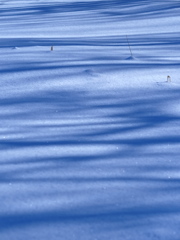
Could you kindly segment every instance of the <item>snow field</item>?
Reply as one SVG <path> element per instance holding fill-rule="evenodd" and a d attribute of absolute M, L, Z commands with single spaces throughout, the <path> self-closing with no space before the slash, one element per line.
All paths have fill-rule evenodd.
<path fill-rule="evenodd" d="M 65 2 L 59 1 L 36 1 L 3 1 L 1 5 L 0 28 L 1 35 L 0 44 L 1 55 L 0 64 L 1 93 L 0 110 L 1 123 L 0 130 L 0 238 L 4 240 L 45 239 L 86 240 L 147 239 L 179 240 L 179 209 L 179 172 L 180 116 L 179 93 L 180 88 L 179 65 L 179 5 L 177 1 L 128 1 L 70 1 Z M 133 54 L 131 59 L 126 38 L 127 33 Z M 167 75 L 171 76 L 172 82 L 167 82 Z M 50 46 L 54 46 L 54 51 L 50 51 Z"/>

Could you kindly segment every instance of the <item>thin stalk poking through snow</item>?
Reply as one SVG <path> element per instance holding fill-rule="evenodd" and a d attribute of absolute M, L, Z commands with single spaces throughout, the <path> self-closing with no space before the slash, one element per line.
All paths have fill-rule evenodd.
<path fill-rule="evenodd" d="M 131 49 L 127 35 L 126 36 L 126 37 L 129 48 L 132 59 L 133 57 L 132 50 Z"/>

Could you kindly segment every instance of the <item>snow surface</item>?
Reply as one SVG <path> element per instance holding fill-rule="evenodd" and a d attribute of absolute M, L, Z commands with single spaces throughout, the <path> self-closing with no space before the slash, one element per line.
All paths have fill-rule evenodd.
<path fill-rule="evenodd" d="M 180 235 L 180 80 L 179 70 L 180 64 L 180 0 L 167 1 L 161 0 L 68 0 L 64 1 L 36 0 L 0 0 L 0 78 L 1 82 L 0 103 L 0 222 L 0 240 L 60 240 L 158 240 L 180 240 Z M 131 56 L 126 37 L 128 37 L 132 52 Z M 171 76 L 171 82 L 167 82 L 167 75 Z M 50 46 L 54 46 L 54 51 L 50 51 Z"/>

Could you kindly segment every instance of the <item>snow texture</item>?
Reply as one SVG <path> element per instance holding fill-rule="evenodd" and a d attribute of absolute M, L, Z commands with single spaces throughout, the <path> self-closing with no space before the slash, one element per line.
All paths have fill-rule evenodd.
<path fill-rule="evenodd" d="M 0 233 L 0 240 L 121 240 L 180 240 L 180 234 L 180 103 L 180 43 L 179 39 L 180 27 L 180 0 L 167 1 L 163 0 L 69 0 L 64 1 L 42 0 L 0 0 L 0 79 L 1 83 L 0 102 Z M 171 82 L 167 81 L 168 74 L 171 78 Z"/>

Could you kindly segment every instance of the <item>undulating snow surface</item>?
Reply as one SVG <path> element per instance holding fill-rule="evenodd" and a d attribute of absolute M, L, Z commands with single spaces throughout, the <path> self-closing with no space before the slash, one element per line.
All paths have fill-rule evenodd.
<path fill-rule="evenodd" d="M 62 1 L 21 0 L 0 0 L 0 7 L 0 120 L 0 240 L 7 240 L 126 240 L 180 240 L 180 81 L 180 34 L 180 0 L 163 1 L 147 0 L 71 0 Z M 168 74 L 171 78 L 171 82 L 167 82 Z M 49 50 L 54 45 L 54 51 Z"/>

